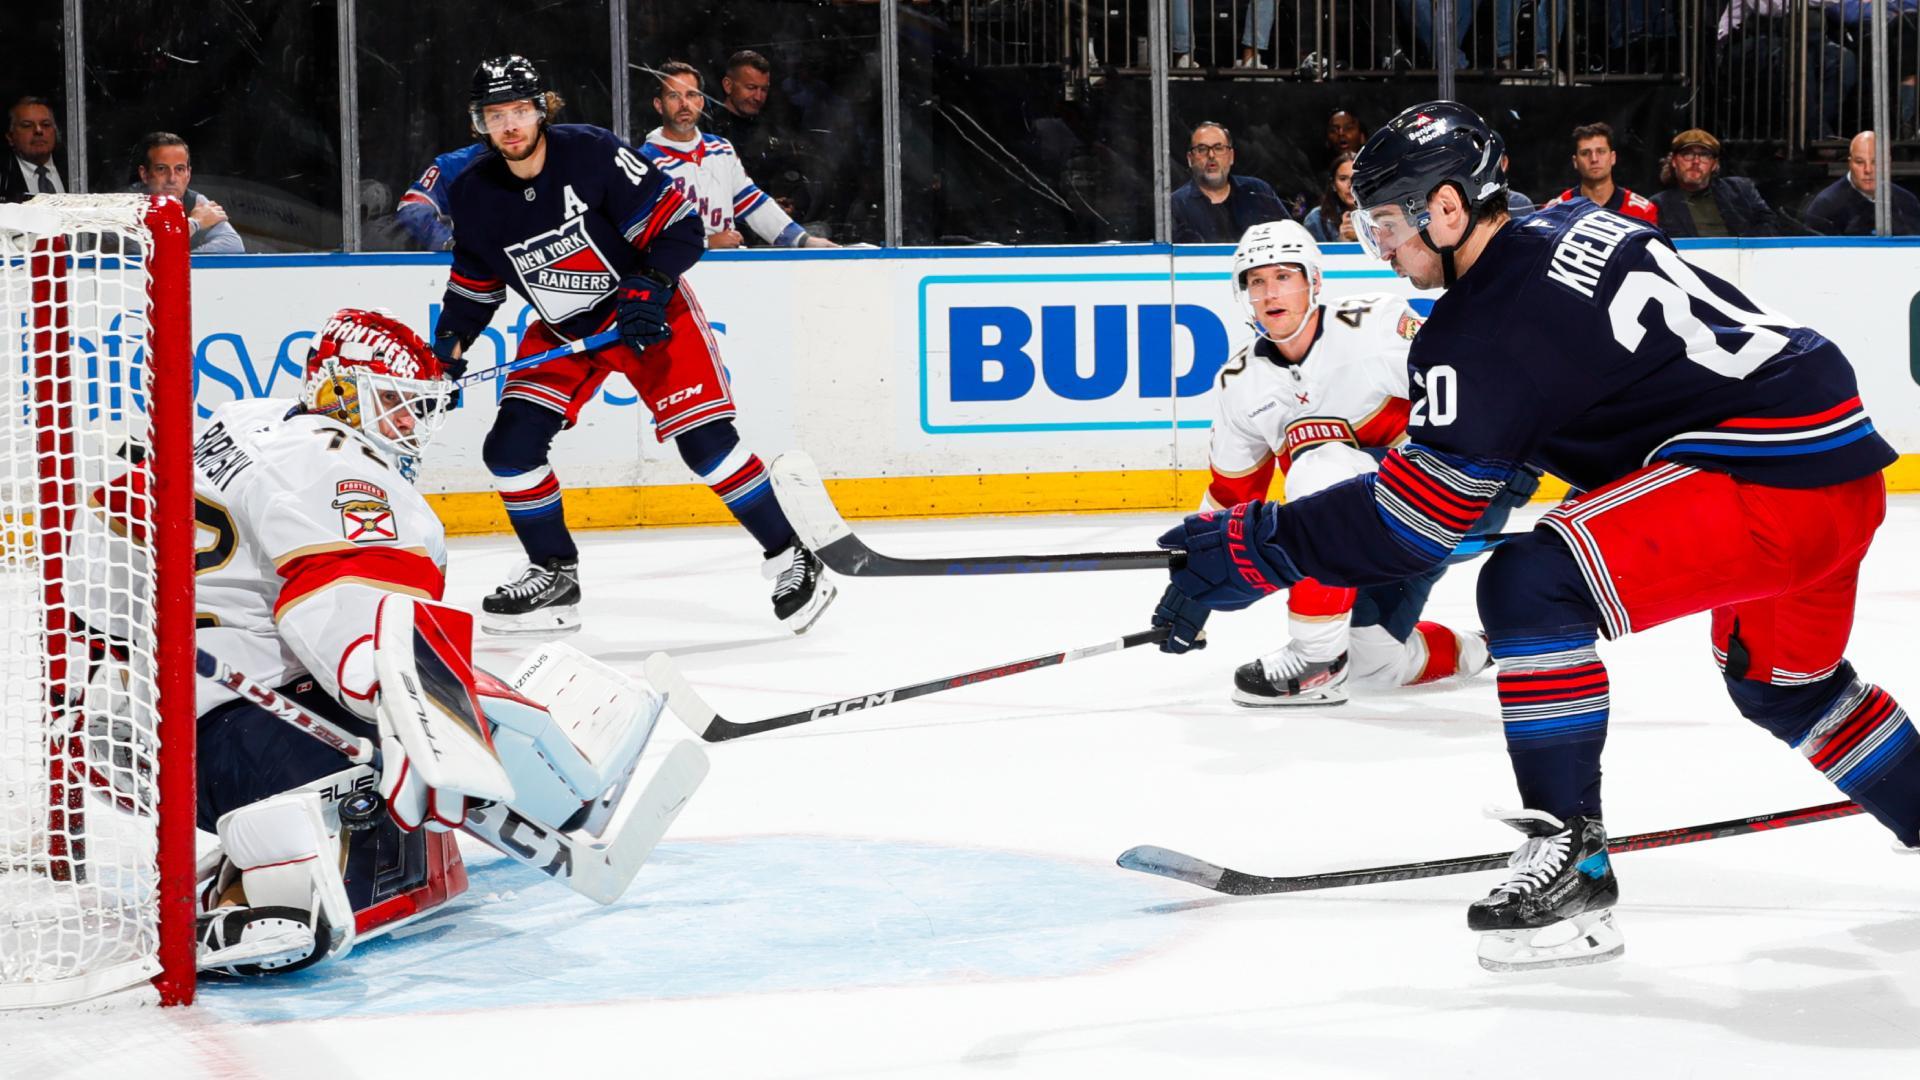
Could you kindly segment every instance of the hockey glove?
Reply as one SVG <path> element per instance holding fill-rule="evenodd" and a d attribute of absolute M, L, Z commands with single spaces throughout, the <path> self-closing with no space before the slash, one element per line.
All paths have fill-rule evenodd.
<path fill-rule="evenodd" d="M 459 379 L 465 375 L 469 364 L 464 354 L 470 343 L 462 340 L 456 332 L 450 329 L 442 329 L 437 332 L 434 338 L 432 349 L 445 376 L 457 384 Z M 458 409 L 462 403 L 463 397 L 462 388 L 456 385 L 447 403 L 447 409 Z"/>
<path fill-rule="evenodd" d="M 659 272 L 650 270 L 620 281 L 615 290 L 618 324 L 623 341 L 636 352 L 666 341 L 671 337 L 671 330 L 667 323 L 667 308 L 675 289 L 675 282 Z"/>
<path fill-rule="evenodd" d="M 1169 584 L 1154 613 L 1151 622 L 1154 627 L 1168 627 L 1168 637 L 1158 646 L 1162 652 L 1177 654 L 1206 647 L 1204 624 L 1212 609 L 1188 597 L 1175 585 Z"/>
<path fill-rule="evenodd" d="M 1173 588 L 1191 600 L 1214 610 L 1240 610 L 1265 596 L 1292 585 L 1302 576 L 1280 548 L 1259 541 L 1265 504 L 1258 500 L 1225 510 L 1196 513 L 1158 538 L 1160 547 L 1186 551 L 1185 564 L 1175 561 L 1171 574 Z"/>

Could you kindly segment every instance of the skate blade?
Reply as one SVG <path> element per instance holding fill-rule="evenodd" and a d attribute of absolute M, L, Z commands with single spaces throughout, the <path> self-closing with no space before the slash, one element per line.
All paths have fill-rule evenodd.
<path fill-rule="evenodd" d="M 1592 965 L 1618 959 L 1624 952 L 1624 939 L 1608 910 L 1589 913 L 1545 927 L 1510 931 L 1490 931 L 1482 934 L 1478 959 L 1481 966 L 1488 971 L 1506 973 Z"/>
<path fill-rule="evenodd" d="M 1310 691 L 1295 695 L 1272 697 L 1253 695 L 1237 689 L 1232 694 L 1232 701 L 1237 705 L 1248 708 L 1288 708 L 1329 707 L 1347 704 L 1350 696 L 1344 692 L 1330 694 Z"/>
<path fill-rule="evenodd" d="M 583 628 L 576 606 L 548 608 L 522 615 L 481 612 L 480 629 L 485 633 L 496 636 L 533 636 L 560 637 L 578 632 Z"/>
<path fill-rule="evenodd" d="M 814 595 L 808 605 L 781 621 L 795 636 L 806 633 L 837 596 L 837 589 L 832 582 L 822 578 L 816 587 Z"/>

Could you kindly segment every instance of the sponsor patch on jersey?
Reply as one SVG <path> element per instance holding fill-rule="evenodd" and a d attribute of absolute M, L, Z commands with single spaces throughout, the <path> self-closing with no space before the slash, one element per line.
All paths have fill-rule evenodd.
<path fill-rule="evenodd" d="M 1409 312 L 1402 312 L 1396 327 L 1396 334 L 1406 340 L 1414 340 L 1423 324 L 1423 320 Z"/>
<path fill-rule="evenodd" d="M 348 541 L 356 543 L 373 543 L 397 540 L 398 536 L 394 513 L 383 489 L 367 481 L 347 478 L 336 485 L 336 496 L 331 505 L 340 511 L 343 535 Z"/>
<path fill-rule="evenodd" d="M 588 310 L 613 291 L 615 276 L 611 266 L 588 233 L 584 219 L 576 216 L 558 228 L 509 246 L 504 250 L 525 288 L 525 292 L 547 324 L 556 323 Z"/>

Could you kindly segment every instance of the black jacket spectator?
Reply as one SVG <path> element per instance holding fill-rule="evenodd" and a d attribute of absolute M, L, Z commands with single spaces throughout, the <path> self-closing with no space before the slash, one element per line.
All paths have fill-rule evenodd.
<path fill-rule="evenodd" d="M 8 153 L 6 161 L 0 163 L 0 203 L 13 203 L 24 202 L 31 196 L 24 178 Z"/>
<path fill-rule="evenodd" d="M 1172 194 L 1172 238 L 1175 243 L 1237 243 L 1241 235 L 1253 225 L 1269 221 L 1292 219 L 1271 185 L 1254 177 L 1228 176 L 1231 189 L 1227 198 L 1215 204 L 1190 180 Z"/>
<path fill-rule="evenodd" d="M 1710 181 L 1708 189 L 1730 235 L 1735 237 L 1772 236 L 1777 234 L 1775 214 L 1749 178 L 1717 176 Z M 1688 192 L 1678 187 L 1671 187 L 1652 197 L 1658 208 L 1660 227 L 1670 238 L 1696 237 L 1700 235 L 1688 204 Z"/>
<path fill-rule="evenodd" d="M 1813 198 L 1806 210 L 1805 222 L 1809 229 L 1820 235 L 1843 236 L 1874 236 L 1875 218 L 1874 202 L 1854 187 L 1848 178 L 1843 176 Z M 1920 198 L 1898 185 L 1891 187 L 1891 222 L 1893 235 L 1920 235 Z"/>

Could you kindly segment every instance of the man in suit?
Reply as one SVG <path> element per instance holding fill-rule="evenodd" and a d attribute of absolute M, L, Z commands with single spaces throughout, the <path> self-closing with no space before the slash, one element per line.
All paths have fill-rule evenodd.
<path fill-rule="evenodd" d="M 34 97 L 22 97 L 8 109 L 6 133 L 8 153 L 0 169 L 0 201 L 19 202 L 38 194 L 65 193 L 68 189 L 53 160 L 58 138 L 58 125 L 46 100 Z"/>

